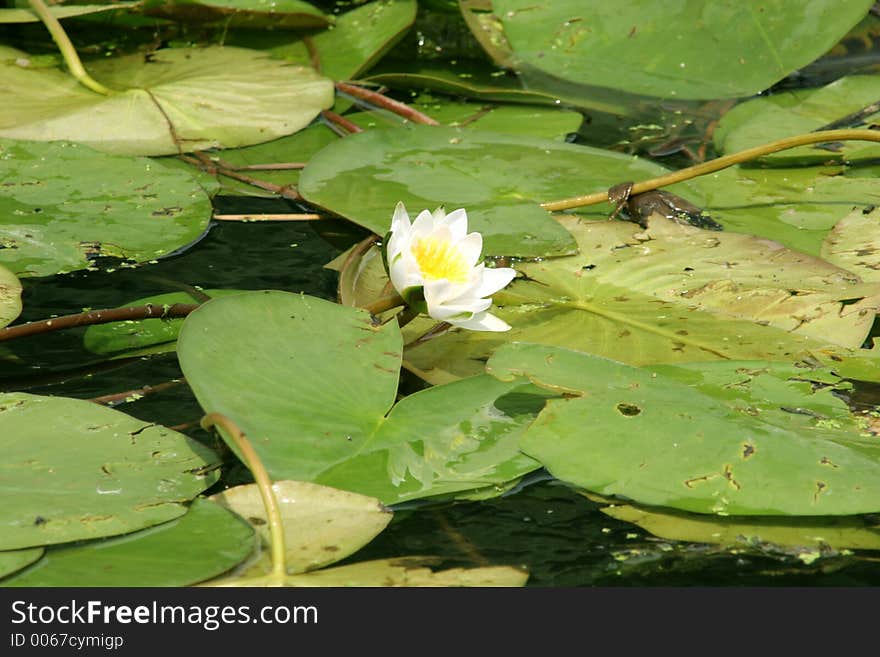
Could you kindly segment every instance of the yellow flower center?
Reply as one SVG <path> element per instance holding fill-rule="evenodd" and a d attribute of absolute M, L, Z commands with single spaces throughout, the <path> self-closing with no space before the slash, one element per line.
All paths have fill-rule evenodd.
<path fill-rule="evenodd" d="M 449 241 L 431 236 L 413 241 L 412 252 L 417 262 L 423 277 L 427 279 L 445 279 L 457 283 L 464 283 L 468 281 L 469 268 L 461 253 L 453 247 Z"/>

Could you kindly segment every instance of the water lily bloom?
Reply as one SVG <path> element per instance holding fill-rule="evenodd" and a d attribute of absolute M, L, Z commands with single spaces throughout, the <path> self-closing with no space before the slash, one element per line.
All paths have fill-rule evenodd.
<path fill-rule="evenodd" d="M 426 210 L 421 212 L 412 224 L 403 203 L 398 203 L 393 216 L 389 236 L 386 241 L 386 257 L 389 276 L 395 288 L 408 304 L 425 312 L 433 318 L 465 329 L 487 331 L 507 331 L 510 325 L 486 311 L 492 304 L 491 295 L 508 285 L 515 275 L 513 268 L 487 268 L 480 260 L 482 248 L 482 237 L 478 232 L 467 233 L 467 215 L 464 209 L 458 209 L 448 214 L 441 208 L 432 213 Z"/>

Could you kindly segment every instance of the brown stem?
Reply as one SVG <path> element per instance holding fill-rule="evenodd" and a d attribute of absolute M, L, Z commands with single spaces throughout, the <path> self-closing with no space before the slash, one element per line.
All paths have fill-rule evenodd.
<path fill-rule="evenodd" d="M 324 219 L 323 215 L 310 213 L 289 213 L 287 214 L 214 214 L 212 218 L 219 221 L 242 221 L 246 222 L 263 221 L 312 221 Z"/>
<path fill-rule="evenodd" d="M 376 315 L 399 306 L 406 305 L 404 300 L 399 294 L 395 293 L 394 294 L 378 299 L 363 307 L 372 315 Z"/>
<path fill-rule="evenodd" d="M 169 306 L 148 304 L 142 306 L 112 309 L 96 310 L 33 322 L 0 329 L 0 341 L 82 326 L 129 320 L 136 320 L 153 318 L 166 319 L 184 317 L 200 306 L 200 304 L 173 304 Z"/>
<path fill-rule="evenodd" d="M 338 91 L 370 103 L 376 106 L 390 111 L 412 122 L 427 125 L 440 125 L 437 121 L 430 117 L 401 102 L 392 99 L 380 93 L 358 86 L 343 82 L 337 82 L 335 86 Z"/>
<path fill-rule="evenodd" d="M 722 169 L 780 151 L 805 145 L 837 141 L 855 140 L 880 142 L 880 131 L 861 129 L 844 129 L 810 133 L 782 139 L 673 172 L 651 179 L 636 183 L 632 187 L 631 194 L 635 195 L 718 171 Z M 608 191 L 603 191 L 587 195 L 543 203 L 541 207 L 551 212 L 593 205 L 608 201 Z"/>
<path fill-rule="evenodd" d="M 291 200 L 303 200 L 293 185 L 286 185 L 282 186 L 248 176 L 220 165 L 205 154 L 197 151 L 194 157 L 187 155 L 179 155 L 178 158 L 209 173 L 231 178 L 270 192 Z"/>
<path fill-rule="evenodd" d="M 186 379 L 182 378 L 158 384 L 153 386 L 147 385 L 140 388 L 101 396 L 90 399 L 91 402 L 103 405 L 112 405 L 132 398 L 136 399 L 182 385 L 186 383 Z"/>
<path fill-rule="evenodd" d="M 348 133 L 351 134 L 363 132 L 362 128 L 361 128 L 352 122 L 338 114 L 329 110 L 322 110 L 322 115 L 327 121 Z"/>

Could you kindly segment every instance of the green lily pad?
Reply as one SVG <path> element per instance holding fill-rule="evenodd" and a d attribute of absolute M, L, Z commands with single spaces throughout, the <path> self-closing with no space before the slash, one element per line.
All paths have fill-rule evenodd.
<path fill-rule="evenodd" d="M 227 148 L 263 142 L 298 131 L 310 123 L 322 110 L 333 105 L 333 83 L 308 68 L 291 66 L 258 51 L 229 47 L 167 49 L 158 51 L 148 63 L 141 54 L 103 59 L 88 64 L 90 75 L 107 86 L 121 91 L 106 97 L 86 89 L 61 70 L 21 66 L 15 62 L 27 60 L 24 52 L 0 46 L 0 88 L 15 89 L 16 103 L 0 105 L 0 137 L 46 141 L 69 140 L 83 143 L 105 152 L 130 155 L 160 155 L 222 147 Z"/>
<path fill-rule="evenodd" d="M 187 586 L 216 576 L 234 567 L 248 557 L 254 549 L 254 533 L 252 528 L 239 517 L 217 505 L 202 499 L 197 499 L 186 514 L 169 522 L 124 536 L 49 549 L 40 561 L 27 570 L 0 582 L 1 587 L 162 587 Z"/>
<path fill-rule="evenodd" d="M 145 261 L 160 257 L 196 241 L 207 227 L 212 211 L 210 198 L 193 174 L 157 165 L 149 159 L 114 156 L 98 152 L 82 145 L 63 142 L 49 143 L 0 140 L 0 177 L 5 182 L 0 189 L 0 264 L 21 276 L 44 276 L 88 267 L 94 257 L 107 256 Z"/>
<path fill-rule="evenodd" d="M 846 549 L 880 550 L 880 529 L 861 517 L 831 517 L 809 518 L 751 517 L 747 518 L 710 516 L 663 509 L 630 505 L 615 505 L 600 509 L 604 513 L 619 520 L 630 522 L 661 538 L 672 540 L 717 544 L 740 547 L 756 546 L 766 549 L 768 544 L 807 551 L 818 548 L 839 550 Z"/>
<path fill-rule="evenodd" d="M 721 119 L 714 134 L 714 144 L 719 151 L 729 153 L 747 149 L 782 138 L 811 132 L 877 103 L 880 98 L 880 75 L 854 75 L 839 79 L 824 87 L 812 90 L 785 91 L 768 96 L 750 100 L 735 107 Z M 824 146 L 820 144 L 801 147 L 765 156 L 763 160 L 778 165 L 796 165 L 851 161 L 857 158 L 873 158 L 880 154 L 880 145 L 871 142 L 847 141 Z M 875 121 L 880 111 L 878 107 L 875 112 L 863 116 L 863 124 Z M 866 127 L 863 125 L 839 127 Z"/>
<path fill-rule="evenodd" d="M 133 351 L 153 348 L 162 346 L 167 347 L 166 351 L 172 351 L 184 319 L 160 319 L 130 320 L 89 326 L 83 337 L 84 347 L 92 352 L 103 355 L 124 353 L 131 356 Z M 150 304 L 159 307 L 169 306 L 175 304 L 187 304 L 200 303 L 203 299 L 197 299 L 185 292 L 172 292 L 134 300 L 122 307 L 135 307 Z M 227 296 L 244 292 L 239 290 L 204 290 L 205 294 L 211 297 Z"/>
<path fill-rule="evenodd" d="M 810 377 L 828 381 L 829 372 L 813 372 L 787 364 L 751 363 L 696 363 L 684 366 L 636 368 L 591 355 L 560 348 L 518 344 L 498 350 L 486 369 L 504 381 L 524 376 L 539 386 L 570 394 L 567 400 L 551 400 L 523 437 L 520 448 L 543 463 L 555 477 L 599 494 L 618 496 L 643 504 L 718 515 L 849 515 L 880 510 L 880 445 L 872 435 L 862 433 L 857 420 L 847 414 L 845 405 L 831 394 L 838 386 L 820 385 L 814 393 Z"/>
<path fill-rule="evenodd" d="M 815 0 L 807 4 L 772 0 L 760 2 L 748 0 L 731 5 L 720 5 L 712 0 L 698 0 L 673 6 L 645 0 L 632 0 L 610 4 L 596 0 L 561 0 L 537 4 L 531 0 L 492 0 L 492 7 L 516 60 L 564 80 L 664 98 L 703 99 L 749 96 L 763 90 L 826 52 L 852 27 L 862 19 L 872 4 L 871 0 Z"/>
<path fill-rule="evenodd" d="M 376 129 L 353 135 L 327 147 L 311 159 L 300 177 L 300 192 L 309 201 L 330 209 L 382 236 L 388 231 L 394 206 L 402 200 L 411 214 L 443 205 L 449 210 L 462 206 L 468 211 L 469 229 L 483 233 L 484 254 L 538 257 L 573 253 L 575 246 L 571 237 L 539 204 L 579 193 L 587 180 L 591 189 L 607 187 L 618 182 L 657 175 L 665 170 L 643 161 L 607 151 L 520 136 L 475 130 L 413 125 L 408 128 Z"/>
<path fill-rule="evenodd" d="M 627 222 L 579 222 L 575 215 L 559 219 L 578 238 L 579 255 L 516 265 L 524 276 L 495 295 L 496 314 L 513 327 L 508 333 L 499 334 L 453 331 L 408 349 L 406 360 L 434 383 L 481 371 L 486 358 L 503 343 L 519 341 L 553 345 L 586 351 L 632 364 L 741 359 L 791 360 L 800 352 L 832 344 L 858 349 L 870 331 L 880 300 L 880 287 L 875 283 L 859 283 L 857 276 L 814 257 L 785 249 L 777 243 L 742 234 L 708 231 L 679 225 L 660 217 L 650 217 L 648 230 Z M 427 329 L 424 321 L 407 326 L 407 342 Z"/>
<path fill-rule="evenodd" d="M 397 88 L 412 89 L 420 91 L 427 89 L 459 97 L 496 102 L 524 103 L 538 105 L 575 107 L 622 116 L 631 116 L 642 112 L 632 98 L 621 99 L 621 93 L 594 88 L 574 90 L 553 85 L 541 86 L 524 85 L 516 76 L 489 68 L 482 62 L 456 61 L 447 64 L 442 68 L 429 62 L 418 61 L 381 63 L 365 77 L 365 81 Z"/>
<path fill-rule="evenodd" d="M 4 327 L 17 318 L 22 309 L 21 298 L 22 287 L 18 279 L 6 268 L 0 265 L 0 328 Z"/>
<path fill-rule="evenodd" d="M 177 432 L 86 401 L 56 397 L 45 397 L 20 393 L 0 394 L 0 442 L 5 457 L 0 468 L 0 489 L 6 499 L 15 499 L 15 504 L 6 504 L 0 512 L 0 549 L 6 550 L 102 537 L 129 532 L 165 522 L 185 513 L 184 504 L 215 481 L 216 456 L 211 450 Z"/>
<path fill-rule="evenodd" d="M 383 559 L 342 566 L 288 577 L 285 585 L 301 587 L 330 586 L 361 587 L 519 587 L 525 585 L 529 574 L 521 569 L 508 566 L 489 566 L 477 568 L 455 568 L 443 570 L 432 570 L 431 566 L 437 563 L 436 559 L 420 557 L 407 557 L 394 559 Z"/>
<path fill-rule="evenodd" d="M 824 242 L 821 255 L 826 260 L 858 275 L 862 280 L 880 282 L 880 210 L 873 208 L 865 210 L 854 210 L 836 224 Z"/>
<path fill-rule="evenodd" d="M 136 2 L 128 2 L 124 4 L 96 4 L 92 5 L 86 4 L 67 6 L 49 5 L 48 10 L 54 17 L 60 20 L 97 13 L 118 10 L 128 10 L 141 4 Z M 40 18 L 32 10 L 24 8 L 5 8 L 0 10 L 0 24 L 9 23 L 33 23 L 40 22 Z"/>
<path fill-rule="evenodd" d="M 564 140 L 567 135 L 577 131 L 583 121 L 583 115 L 578 112 L 570 110 L 465 102 L 439 97 L 421 96 L 411 105 L 441 123 L 453 127 L 465 127 L 559 141 Z"/>
<path fill-rule="evenodd" d="M 44 550 L 42 547 L 33 548 L 18 550 L 4 551 L 0 552 L 0 577 L 4 577 L 20 570 L 33 563 L 42 557 Z"/>
<path fill-rule="evenodd" d="M 274 481 L 272 486 L 283 522 L 287 573 L 292 574 L 313 570 L 343 559 L 357 551 L 385 529 L 392 518 L 391 511 L 374 498 L 311 483 L 294 481 Z M 211 497 L 212 501 L 238 514 L 252 525 L 262 540 L 263 547 L 259 564 L 249 564 L 244 576 L 268 572 L 268 547 L 270 540 L 267 515 L 257 484 L 249 484 L 228 489 Z"/>
<path fill-rule="evenodd" d="M 184 22 L 209 23 L 221 23 L 228 27 L 247 28 L 296 29 L 309 29 L 326 27 L 332 20 L 315 7 L 301 0 L 145 0 L 144 11 L 147 15 L 173 19 Z"/>
<path fill-rule="evenodd" d="M 231 418 L 250 438 L 273 480 L 297 478 L 375 497 L 387 503 L 484 487 L 514 479 L 536 468 L 537 464 L 517 451 L 518 436 L 529 414 L 510 416 L 496 408 L 496 400 L 518 387 L 485 375 L 413 394 L 391 408 L 397 391 L 402 343 L 396 323 L 376 327 L 366 312 L 314 298 L 282 292 L 263 292 L 211 300 L 186 318 L 178 343 L 180 366 L 205 412 L 220 412 Z"/>
<path fill-rule="evenodd" d="M 355 79 L 368 70 L 405 35 L 415 20 L 417 4 L 414 0 L 377 0 L 352 9 L 338 17 L 333 27 L 311 37 L 314 50 L 318 53 L 321 74 L 338 81 Z M 280 46 L 272 49 L 273 55 L 304 65 L 311 65 L 311 55 L 301 40 L 293 44 Z"/>
<path fill-rule="evenodd" d="M 835 224 L 850 213 L 854 208 L 867 209 L 880 204 L 880 191 L 874 178 L 845 176 L 840 167 L 765 168 L 735 167 L 689 181 L 690 194 L 674 190 L 705 209 L 729 231 L 743 232 L 775 240 L 790 248 L 813 255 L 819 255 L 824 241 Z"/>

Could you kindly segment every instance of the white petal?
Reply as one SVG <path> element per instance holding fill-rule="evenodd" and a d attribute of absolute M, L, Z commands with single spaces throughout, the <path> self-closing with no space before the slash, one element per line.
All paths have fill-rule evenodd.
<path fill-rule="evenodd" d="M 412 225 L 412 233 L 414 238 L 421 238 L 433 233 L 435 229 L 435 222 L 434 218 L 430 212 L 424 209 L 416 218 Z"/>
<path fill-rule="evenodd" d="M 506 322 L 487 312 L 475 314 L 470 320 L 456 321 L 446 320 L 451 324 L 468 330 L 500 332 L 509 330 L 511 327 Z"/>
<path fill-rule="evenodd" d="M 389 254 L 389 277 L 395 289 L 400 293 L 408 288 L 421 286 L 423 282 L 420 272 L 412 257 L 408 253 L 404 252 L 392 258 Z"/>
<path fill-rule="evenodd" d="M 440 223 L 444 223 L 446 215 L 444 206 L 440 206 L 433 211 L 432 215 L 435 220 L 435 225 Z"/>
<path fill-rule="evenodd" d="M 469 283 L 455 283 L 445 279 L 434 279 L 424 281 L 424 288 L 425 300 L 429 308 L 441 306 L 450 302 L 454 302 L 461 297 L 468 295 L 470 288 Z"/>
<path fill-rule="evenodd" d="M 507 286 L 513 279 L 516 275 L 516 270 L 511 268 L 485 268 L 482 272 L 482 280 L 475 290 L 475 296 L 491 296 L 501 289 Z"/>
<path fill-rule="evenodd" d="M 395 208 L 391 223 L 391 231 L 394 232 L 402 230 L 409 231 L 411 227 L 409 216 L 402 202 L 398 202 Z"/>
<path fill-rule="evenodd" d="M 445 304 L 438 306 L 434 306 L 428 305 L 428 312 L 431 317 L 440 321 L 448 321 L 452 323 L 457 320 L 453 319 L 458 316 L 468 319 L 477 314 L 486 311 L 491 305 L 491 299 L 482 299 L 475 302 L 466 304 Z"/>
<path fill-rule="evenodd" d="M 445 216 L 445 222 L 449 227 L 454 241 L 463 240 L 467 234 L 467 227 L 468 221 L 466 211 L 463 209 L 457 209 Z"/>
<path fill-rule="evenodd" d="M 474 232 L 460 238 L 456 246 L 467 264 L 471 268 L 475 266 L 479 260 L 482 249 L 482 237 L 480 233 Z"/>

